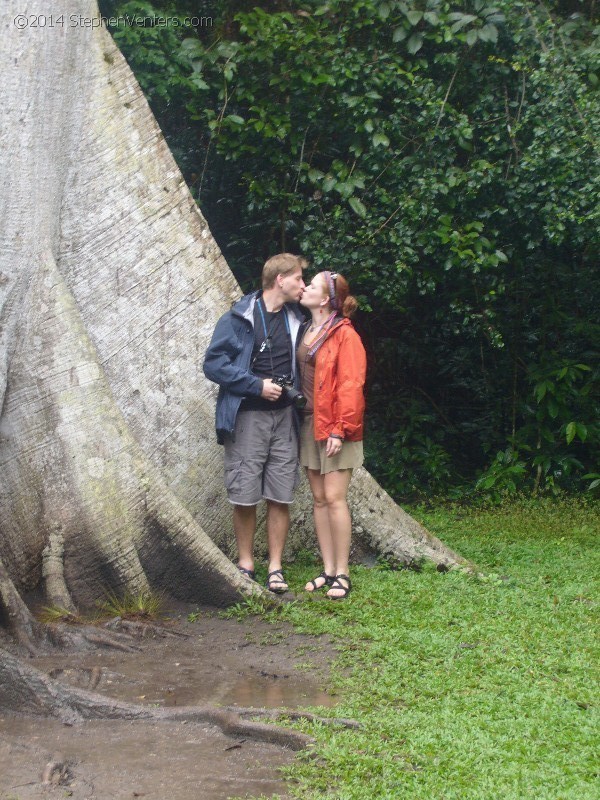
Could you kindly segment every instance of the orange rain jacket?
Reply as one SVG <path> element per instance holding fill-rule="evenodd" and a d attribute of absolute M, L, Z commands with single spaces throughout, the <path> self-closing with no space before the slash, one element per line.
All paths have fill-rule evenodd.
<path fill-rule="evenodd" d="M 314 434 L 317 441 L 325 440 L 332 434 L 349 441 L 361 441 L 363 437 L 363 422 L 365 403 L 363 390 L 366 372 L 366 354 L 361 340 L 348 318 L 342 318 L 333 325 L 323 343 L 316 352 L 315 360 L 314 407 Z"/>

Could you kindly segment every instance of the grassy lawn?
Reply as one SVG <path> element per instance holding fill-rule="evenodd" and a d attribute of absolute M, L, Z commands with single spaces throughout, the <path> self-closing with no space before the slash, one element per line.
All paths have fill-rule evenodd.
<path fill-rule="evenodd" d="M 583 800 L 600 797 L 597 615 L 598 602 L 600 507 L 583 501 L 522 501 L 491 509 L 413 509 L 412 513 L 437 535 L 480 567 L 483 575 L 476 578 L 459 572 L 442 574 L 426 566 L 422 572 L 354 568 L 354 590 L 347 602 L 300 600 L 283 612 L 301 631 L 330 634 L 340 646 L 334 687 L 341 700 L 337 709 L 319 710 L 322 715 L 353 717 L 364 726 L 358 731 L 303 725 L 318 741 L 318 757 L 300 758 L 289 772 L 291 793 L 300 798 L 371 799 L 498 798 Z M 316 572 L 313 564 L 305 563 L 291 567 L 286 574 L 293 587 L 299 587 Z"/>

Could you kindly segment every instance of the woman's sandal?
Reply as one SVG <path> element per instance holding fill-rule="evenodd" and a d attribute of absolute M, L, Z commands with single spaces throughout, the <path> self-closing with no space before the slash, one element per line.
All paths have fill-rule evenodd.
<path fill-rule="evenodd" d="M 342 590 L 344 594 L 336 595 L 330 595 L 328 591 L 327 596 L 331 600 L 341 600 L 346 598 L 352 589 L 352 584 L 349 576 L 344 574 L 340 574 L 335 576 L 329 589 Z M 346 586 L 341 582 L 342 580 L 346 581 L 348 585 Z"/>
<path fill-rule="evenodd" d="M 254 570 L 251 570 L 238 565 L 238 569 L 240 573 L 251 580 L 255 581 L 255 574 Z"/>
<path fill-rule="evenodd" d="M 278 569 L 268 573 L 266 584 L 267 589 L 272 592 L 278 594 L 282 594 L 288 591 L 289 587 L 284 578 L 282 569 Z M 273 584 L 281 584 L 278 586 Z"/>
<path fill-rule="evenodd" d="M 312 584 L 313 588 L 312 590 L 304 589 L 310 593 L 314 591 L 328 587 L 332 587 L 331 586 L 335 580 L 335 576 L 330 576 L 324 571 L 308 582 L 308 584 Z M 317 585 L 316 580 L 317 582 L 320 578 L 324 579 L 324 583 Z"/>

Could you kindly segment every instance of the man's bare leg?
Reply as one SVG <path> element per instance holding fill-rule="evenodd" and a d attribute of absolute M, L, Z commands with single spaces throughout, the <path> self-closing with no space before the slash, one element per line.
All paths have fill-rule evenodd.
<path fill-rule="evenodd" d="M 267 516 L 266 520 L 267 532 L 267 538 L 269 554 L 269 560 L 268 573 L 282 569 L 282 556 L 289 529 L 290 518 L 289 505 L 267 500 Z M 272 589 L 276 591 L 287 590 L 288 587 L 285 581 L 272 580 L 270 583 Z"/>
<path fill-rule="evenodd" d="M 234 505 L 233 512 L 233 521 L 237 544 L 238 552 L 238 565 L 250 571 L 254 571 L 254 541 L 256 529 L 256 506 L 250 506 Z"/>

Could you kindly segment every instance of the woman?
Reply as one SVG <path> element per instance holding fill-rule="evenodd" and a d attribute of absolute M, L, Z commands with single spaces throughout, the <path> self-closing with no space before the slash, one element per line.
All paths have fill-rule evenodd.
<path fill-rule="evenodd" d="M 350 295 L 347 281 L 339 274 L 325 271 L 316 275 L 305 289 L 300 303 L 311 312 L 312 321 L 307 323 L 298 348 L 297 358 L 302 382 L 302 392 L 307 399 L 300 439 L 300 463 L 306 469 L 314 500 L 314 522 L 324 566 L 324 572 L 306 584 L 305 590 L 310 592 L 326 587 L 328 597 L 333 600 L 346 599 L 352 587 L 348 567 L 351 533 L 351 520 L 346 498 L 353 469 L 359 467 L 364 459 L 362 448 L 366 359 L 364 348 L 349 319 L 357 309 L 356 299 Z"/>

